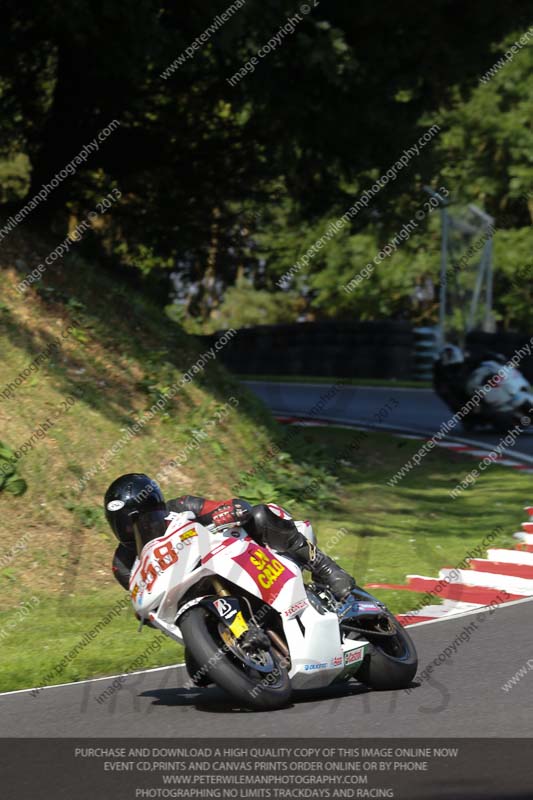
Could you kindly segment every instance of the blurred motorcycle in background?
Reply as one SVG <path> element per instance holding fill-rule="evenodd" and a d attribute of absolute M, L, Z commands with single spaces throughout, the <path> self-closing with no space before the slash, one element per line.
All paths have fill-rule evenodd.
<path fill-rule="evenodd" d="M 454 345 L 446 344 L 434 364 L 433 377 L 434 390 L 438 395 L 454 413 L 460 411 L 482 389 L 482 394 L 476 406 L 462 417 L 462 425 L 467 431 L 479 426 L 490 426 L 499 432 L 505 432 L 519 423 L 523 428 L 529 426 L 533 412 L 533 389 L 527 380 L 517 368 L 507 364 L 507 359 L 500 354 L 487 352 L 479 358 L 465 357 L 461 349 Z"/>

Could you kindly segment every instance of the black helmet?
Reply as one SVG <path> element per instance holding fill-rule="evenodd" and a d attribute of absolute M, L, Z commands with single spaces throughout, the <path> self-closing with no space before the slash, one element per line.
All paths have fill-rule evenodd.
<path fill-rule="evenodd" d="M 167 526 L 165 519 L 168 515 L 166 504 L 162 493 L 157 483 L 144 474 L 133 473 L 124 475 L 118 478 L 109 486 L 104 499 L 106 518 L 118 540 L 125 545 L 140 552 L 143 546 L 148 542 L 163 535 Z"/>

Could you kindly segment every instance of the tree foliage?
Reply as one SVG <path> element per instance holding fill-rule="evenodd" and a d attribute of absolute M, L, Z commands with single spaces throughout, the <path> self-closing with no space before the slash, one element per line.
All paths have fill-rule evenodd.
<path fill-rule="evenodd" d="M 6 217 L 21 207 L 113 119 L 121 124 L 74 175 L 63 181 L 31 217 L 61 237 L 113 187 L 122 191 L 121 201 L 95 225 L 93 240 L 115 263 L 142 271 L 148 288 L 175 272 L 190 289 L 186 305 L 193 317 L 213 321 L 235 311 L 234 298 L 247 291 L 242 283 L 224 301 L 224 292 L 245 275 L 258 292 L 279 291 L 276 282 L 323 232 L 436 121 L 442 132 L 291 282 L 309 313 L 321 316 L 409 316 L 418 313 L 411 300 L 414 285 L 427 273 L 437 278 L 438 233 L 433 220 L 376 269 L 374 276 L 350 295 L 343 288 L 420 206 L 423 184 L 446 185 L 459 201 L 473 200 L 495 215 L 507 216 L 502 229 L 517 231 L 507 238 L 506 262 L 521 255 L 531 220 L 531 159 L 532 41 L 484 85 L 479 78 L 530 25 L 530 3 L 514 0 L 503 6 L 495 0 L 436 0 L 420 14 L 420 4 L 385 1 L 360 5 L 328 0 L 299 7 L 279 0 L 248 0 L 223 24 L 208 32 L 229 6 L 228 0 L 200 0 L 190 5 L 151 0 L 72 1 L 67 10 L 55 0 L 45 0 L 33 8 L 6 0 L 0 46 L 0 197 Z M 280 40 L 241 81 L 228 81 L 275 35 Z M 511 325 L 507 306 L 513 296 L 502 265 L 499 315 Z M 268 322 L 278 319 L 278 304 L 257 293 Z M 183 55 L 205 31 L 208 38 L 187 57 Z M 293 29 L 278 37 L 290 18 Z"/>

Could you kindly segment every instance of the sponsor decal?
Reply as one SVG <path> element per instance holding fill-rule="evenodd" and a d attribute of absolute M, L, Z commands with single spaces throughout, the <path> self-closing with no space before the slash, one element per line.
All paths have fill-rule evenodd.
<path fill-rule="evenodd" d="M 344 662 L 345 666 L 351 665 L 357 663 L 362 660 L 364 653 L 363 648 L 358 650 L 352 650 L 344 654 Z"/>
<path fill-rule="evenodd" d="M 183 533 L 179 536 L 180 540 L 183 542 L 187 540 L 198 536 L 196 529 L 192 529 Z"/>
<path fill-rule="evenodd" d="M 321 670 L 327 668 L 327 663 L 321 663 L 319 664 L 305 664 L 304 669 L 306 671 Z"/>
<path fill-rule="evenodd" d="M 258 583 L 265 589 L 270 589 L 280 576 L 285 572 L 285 568 L 281 562 L 277 559 L 273 559 L 263 551 L 258 549 L 250 556 L 250 560 L 258 572 Z"/>
<path fill-rule="evenodd" d="M 137 585 L 135 585 L 131 594 L 132 601 L 136 599 L 139 592 L 139 586 Z"/>
<path fill-rule="evenodd" d="M 267 603 L 272 604 L 287 581 L 296 575 L 285 566 L 269 552 L 253 543 L 249 545 L 244 552 L 234 557 L 234 561 L 240 565 L 253 579 L 259 589 L 261 596 Z"/>
<path fill-rule="evenodd" d="M 295 603 L 289 608 L 284 611 L 284 616 L 289 618 L 294 616 L 304 609 L 309 605 L 308 601 L 304 599 Z"/>
<path fill-rule="evenodd" d="M 229 625 L 230 630 L 237 639 L 246 631 L 248 630 L 248 626 L 240 610 L 236 615 L 234 620 Z"/>
<path fill-rule="evenodd" d="M 118 511 L 125 507 L 125 502 L 121 500 L 112 500 L 114 501 L 110 501 L 107 505 L 107 509 L 110 511 Z"/>
<path fill-rule="evenodd" d="M 339 667 L 343 665 L 343 659 L 342 654 L 338 656 L 334 657 L 331 662 L 332 667 Z"/>
<path fill-rule="evenodd" d="M 233 608 L 231 604 L 226 600 L 224 599 L 214 600 L 213 604 L 217 610 L 220 615 L 224 618 L 229 620 L 237 613 L 237 609 Z"/>

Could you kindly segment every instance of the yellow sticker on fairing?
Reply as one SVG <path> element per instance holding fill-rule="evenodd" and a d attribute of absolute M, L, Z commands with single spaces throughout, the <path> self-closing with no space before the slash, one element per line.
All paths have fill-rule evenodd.
<path fill-rule="evenodd" d="M 182 534 L 180 534 L 180 539 L 182 542 L 194 537 L 197 537 L 198 535 L 197 531 L 194 528 L 188 531 L 187 531 Z"/>
<path fill-rule="evenodd" d="M 236 638 L 239 638 L 244 632 L 248 630 L 248 626 L 242 614 L 242 612 L 238 612 L 235 617 L 233 621 L 229 626 L 230 630 Z"/>

